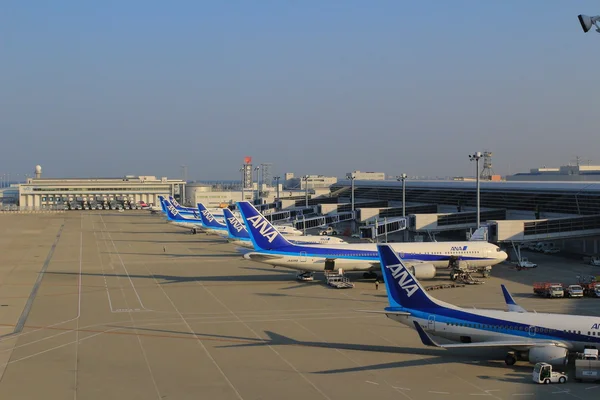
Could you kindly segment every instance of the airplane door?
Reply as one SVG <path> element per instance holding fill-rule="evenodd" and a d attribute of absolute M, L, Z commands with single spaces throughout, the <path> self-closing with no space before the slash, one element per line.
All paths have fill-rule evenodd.
<path fill-rule="evenodd" d="M 299 256 L 300 262 L 301 262 L 305 263 L 307 258 L 307 254 L 306 251 L 301 251 L 300 254 L 300 258 Z"/>
<path fill-rule="evenodd" d="M 428 320 L 428 330 L 433 331 L 435 331 L 435 315 L 429 315 Z"/>
<path fill-rule="evenodd" d="M 335 267 L 335 260 L 333 259 L 326 259 L 325 262 L 325 271 L 333 271 Z"/>
<path fill-rule="evenodd" d="M 529 329 L 529 336 L 533 337 L 535 336 L 537 331 L 537 327 L 533 326 L 530 326 Z"/>

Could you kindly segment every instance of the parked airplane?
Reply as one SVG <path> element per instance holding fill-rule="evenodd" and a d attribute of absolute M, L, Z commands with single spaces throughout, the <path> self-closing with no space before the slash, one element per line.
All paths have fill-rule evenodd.
<path fill-rule="evenodd" d="M 163 199 L 161 202 L 164 211 L 168 221 L 174 225 L 183 228 L 190 229 L 193 234 L 196 234 L 200 230 L 204 231 L 204 226 L 201 220 L 202 219 L 186 218 L 167 200 Z"/>
<path fill-rule="evenodd" d="M 301 271 L 307 275 L 315 272 L 340 268 L 346 271 L 368 271 L 372 277 L 379 268 L 379 259 L 376 244 L 343 244 L 322 246 L 308 245 L 294 245 L 284 237 L 248 202 L 239 202 L 238 206 L 256 250 L 243 255 L 247 259 Z M 505 260 L 508 255 L 496 246 L 487 242 L 474 242 L 395 243 L 393 249 L 400 254 L 416 276 L 423 279 L 434 278 L 437 268 L 447 267 L 451 259 L 456 258 L 472 267 L 478 267 L 494 265 Z"/>
<path fill-rule="evenodd" d="M 227 228 L 229 233 L 229 241 L 243 247 L 254 248 L 252 241 L 244 224 L 235 217 L 228 208 L 223 209 Z M 334 244 L 347 243 L 340 238 L 325 236 L 302 236 L 292 235 L 286 238 L 292 243 L 297 244 Z M 279 230 L 278 226 L 274 227 Z"/>
<path fill-rule="evenodd" d="M 197 203 L 197 205 L 201 221 L 205 231 L 212 233 L 216 233 L 226 237 L 229 233 L 226 225 L 216 220 L 213 214 L 201 203 Z"/>
<path fill-rule="evenodd" d="M 544 362 L 556 365 L 564 365 L 568 360 L 568 351 L 581 351 L 590 347 L 600 347 L 600 325 L 597 317 L 541 313 L 530 313 L 515 303 L 505 286 L 501 285 L 508 311 L 466 309 L 435 299 L 428 295 L 399 257 L 391 245 L 383 244 L 378 246 L 380 261 L 388 296 L 389 306 L 379 313 L 384 313 L 391 319 L 416 329 L 424 345 L 446 348 L 500 348 L 509 350 L 505 360 L 506 365 L 512 365 L 518 360 L 527 360 L 533 363 Z M 451 344 L 439 344 L 428 335 L 431 334 L 456 342 Z"/>
<path fill-rule="evenodd" d="M 167 209 L 166 205 L 170 205 L 175 209 L 178 211 L 178 215 L 185 219 L 199 219 L 199 217 L 197 212 L 196 210 L 194 214 L 192 214 L 188 211 L 177 210 L 177 208 L 173 206 L 173 205 L 169 199 L 168 201 L 165 197 L 158 195 L 159 200 L 159 204 L 163 213 L 167 216 Z"/>
<path fill-rule="evenodd" d="M 181 214 L 185 216 L 188 215 L 192 215 L 196 218 L 200 218 L 199 214 L 197 209 L 192 207 L 184 207 L 179 204 L 172 196 L 169 196 L 169 200 L 173 205 Z M 222 212 L 213 210 L 210 211 L 217 220 L 221 220 L 224 218 Z"/>

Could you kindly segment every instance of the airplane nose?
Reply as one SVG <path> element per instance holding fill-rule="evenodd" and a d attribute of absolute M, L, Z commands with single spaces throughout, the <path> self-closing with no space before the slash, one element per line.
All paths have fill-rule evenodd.
<path fill-rule="evenodd" d="M 502 261 L 505 261 L 508 257 L 508 256 L 507 252 L 503 251 L 501 251 L 500 257 Z"/>

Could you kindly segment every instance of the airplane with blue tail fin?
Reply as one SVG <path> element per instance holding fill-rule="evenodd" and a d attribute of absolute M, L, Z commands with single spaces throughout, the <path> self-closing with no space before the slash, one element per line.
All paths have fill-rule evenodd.
<path fill-rule="evenodd" d="M 310 273 L 341 269 L 345 271 L 363 271 L 371 278 L 380 269 L 376 243 L 353 243 L 326 245 L 295 244 L 279 233 L 275 227 L 248 202 L 239 202 L 237 204 L 256 251 L 245 254 L 245 258 L 272 265 L 284 267 Z M 433 278 L 436 274 L 436 268 L 447 268 L 452 260 L 458 259 L 469 267 L 479 267 L 492 266 L 507 259 L 507 254 L 498 247 L 488 242 L 475 241 L 473 242 L 415 242 L 393 243 L 394 250 L 402 255 L 413 272 L 421 279 Z"/>
<path fill-rule="evenodd" d="M 518 305 L 503 284 L 501 288 L 509 311 L 482 309 L 465 309 L 433 298 L 426 292 L 412 272 L 399 257 L 396 250 L 390 244 L 379 244 L 377 248 L 380 260 L 380 265 L 387 292 L 389 306 L 382 311 L 365 311 L 384 314 L 389 318 L 415 329 L 424 345 L 443 348 L 498 348 L 507 350 L 505 361 L 506 365 L 512 365 L 519 360 L 527 360 L 532 363 L 544 362 L 556 365 L 565 365 L 568 360 L 568 352 L 600 347 L 600 322 L 597 317 L 542 313 L 530 313 Z M 440 343 L 431 336 L 439 337 L 451 343 Z"/>
<path fill-rule="evenodd" d="M 168 200 L 162 198 L 161 204 L 165 212 L 166 217 L 169 222 L 176 226 L 188 229 L 190 229 L 193 234 L 195 234 L 199 231 L 204 231 L 205 229 L 201 219 L 197 219 L 187 218 L 181 215 L 180 211 L 175 208 Z"/>
<path fill-rule="evenodd" d="M 216 233 L 222 236 L 227 236 L 229 233 L 227 227 L 224 223 L 218 221 L 212 213 L 201 203 L 197 203 L 198 211 L 204 228 L 207 232 Z"/>
<path fill-rule="evenodd" d="M 243 247 L 254 248 L 254 246 L 247 229 L 243 222 L 238 220 L 228 208 L 223 209 L 225 221 L 229 234 L 229 241 Z M 319 244 L 323 245 L 328 244 L 337 244 L 346 243 L 343 239 L 335 237 L 325 236 L 314 236 L 310 235 L 306 236 L 300 236 L 292 234 L 286 238 L 290 243 L 297 244 Z M 279 227 L 275 226 L 275 227 L 279 232 Z"/>

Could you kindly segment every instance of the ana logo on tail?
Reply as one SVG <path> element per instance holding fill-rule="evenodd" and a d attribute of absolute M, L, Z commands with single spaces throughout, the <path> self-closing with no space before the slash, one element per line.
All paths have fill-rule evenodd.
<path fill-rule="evenodd" d="M 277 237 L 278 233 L 274 228 L 270 227 L 268 221 L 262 218 L 260 214 L 255 216 L 249 217 L 247 219 L 248 223 L 251 223 L 253 227 L 259 231 L 260 235 L 264 237 L 271 244 L 276 237 Z"/>
<path fill-rule="evenodd" d="M 173 205 L 169 204 L 168 204 L 167 207 L 172 214 L 176 216 L 180 213 L 178 211 Z"/>
<path fill-rule="evenodd" d="M 397 279 L 398 284 L 406 293 L 407 297 L 411 297 L 418 289 L 418 286 L 415 282 L 410 276 L 407 270 L 400 264 L 388 266 L 385 267 L 390 270 L 394 279 Z"/>
<path fill-rule="evenodd" d="M 228 220 L 232 226 L 238 233 L 242 231 L 244 228 L 244 227 L 240 221 L 239 221 L 234 217 L 229 217 Z"/>
<path fill-rule="evenodd" d="M 208 221 L 209 222 L 213 222 L 215 219 L 212 215 L 208 210 L 202 210 L 202 214 Z"/>

